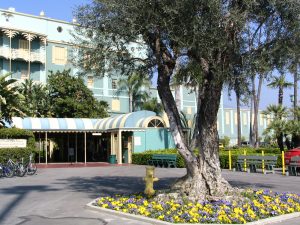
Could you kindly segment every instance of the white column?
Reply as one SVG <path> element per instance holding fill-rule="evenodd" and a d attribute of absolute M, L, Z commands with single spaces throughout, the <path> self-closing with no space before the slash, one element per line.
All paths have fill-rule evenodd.
<path fill-rule="evenodd" d="M 108 83 L 109 81 L 108 76 L 104 76 L 103 79 L 103 96 L 108 96 L 109 93 L 108 92 L 109 84 Z"/>
<path fill-rule="evenodd" d="M 84 132 L 84 155 L 85 165 L 86 163 L 86 149 L 87 151 L 86 146 L 86 132 Z"/>
<path fill-rule="evenodd" d="M 39 164 L 40 162 L 40 155 L 42 147 L 41 143 L 41 139 L 40 134 L 39 132 Z"/>
<path fill-rule="evenodd" d="M 48 153 L 48 144 L 47 131 L 45 134 L 46 148 L 46 159 L 45 160 L 47 161 L 45 161 L 47 165 L 48 161 L 47 155 Z"/>
<path fill-rule="evenodd" d="M 114 153 L 114 135 L 115 134 L 111 133 L 111 145 L 110 154 L 113 155 Z"/>
<path fill-rule="evenodd" d="M 77 134 L 76 132 L 75 141 L 75 161 L 77 164 L 77 148 L 78 150 L 77 145 Z"/>
<path fill-rule="evenodd" d="M 122 136 L 121 136 L 122 134 L 120 129 L 118 132 L 118 157 L 117 155 L 118 159 L 118 164 L 122 164 Z"/>
<path fill-rule="evenodd" d="M 234 123 L 235 123 L 233 114 L 233 110 L 231 108 L 230 113 L 231 119 L 230 117 L 231 123 L 231 135 L 234 135 Z"/>

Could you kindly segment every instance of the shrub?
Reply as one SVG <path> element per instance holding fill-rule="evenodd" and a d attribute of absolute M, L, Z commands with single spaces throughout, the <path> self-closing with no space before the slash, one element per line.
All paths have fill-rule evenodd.
<path fill-rule="evenodd" d="M 132 162 L 133 164 L 142 165 L 147 165 L 149 160 L 152 158 L 152 155 L 157 154 L 176 154 L 177 156 L 176 164 L 178 168 L 185 168 L 185 164 L 183 159 L 176 149 L 161 149 L 159 150 L 148 150 L 142 153 L 133 153 L 132 156 Z"/>
<path fill-rule="evenodd" d="M 0 139 L 27 139 L 27 147 L 25 148 L 0 148 L 0 163 L 4 163 L 7 162 L 8 158 L 10 158 L 15 161 L 16 160 L 18 160 L 22 158 L 29 158 L 29 155 L 36 152 L 35 145 L 35 139 L 33 133 L 30 131 L 14 128 L 4 128 L 0 129 Z"/>
<path fill-rule="evenodd" d="M 134 164 L 143 165 L 147 165 L 149 160 L 151 159 L 153 154 L 177 154 L 177 167 L 180 168 L 184 168 L 185 164 L 183 159 L 176 149 L 162 149 L 160 150 L 149 150 L 142 153 L 134 153 L 132 156 L 132 163 Z M 242 147 L 244 148 L 231 149 L 232 161 L 232 168 L 234 168 L 237 160 L 238 155 L 243 155 L 245 150 L 247 155 L 261 155 L 263 149 L 265 155 L 274 155 L 278 156 L 277 164 L 276 167 L 281 167 L 282 165 L 282 158 L 280 152 L 278 148 L 262 148 L 256 149 L 248 147 Z M 219 157 L 220 161 L 220 165 L 222 169 L 228 169 L 229 167 L 229 150 L 221 150 L 220 153 Z"/>

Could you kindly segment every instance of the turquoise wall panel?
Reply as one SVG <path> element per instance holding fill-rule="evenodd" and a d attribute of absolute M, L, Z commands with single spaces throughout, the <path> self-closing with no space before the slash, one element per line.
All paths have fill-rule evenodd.
<path fill-rule="evenodd" d="M 35 81 L 40 81 L 40 64 L 36 63 L 32 63 L 31 66 L 30 71 L 31 69 L 30 79 L 31 79 Z"/>
<path fill-rule="evenodd" d="M 171 148 L 175 148 L 175 145 L 172 137 L 170 132 L 166 129 L 148 128 L 143 132 L 134 132 L 134 137 L 136 137 L 140 139 L 140 145 L 136 145 L 136 142 L 134 145 L 134 152 L 142 152 L 146 150 L 154 150 Z"/>
<path fill-rule="evenodd" d="M 47 57 L 46 55 L 47 66 L 46 71 L 47 69 L 47 76 L 50 74 L 49 71 L 53 71 L 54 73 L 58 71 L 61 71 L 71 69 L 71 75 L 73 75 L 73 67 L 71 63 L 70 63 L 72 51 L 70 47 L 71 46 L 60 44 L 48 43 L 47 48 Z M 69 60 L 67 64 L 63 65 L 56 64 L 52 63 L 52 57 L 53 51 L 52 53 L 53 47 L 54 46 L 64 47 L 68 48 L 68 60 Z"/>
<path fill-rule="evenodd" d="M 136 153 L 144 152 L 146 149 L 145 132 L 141 131 L 135 131 L 134 133 L 133 131 L 134 143 L 133 148 L 133 152 Z"/>

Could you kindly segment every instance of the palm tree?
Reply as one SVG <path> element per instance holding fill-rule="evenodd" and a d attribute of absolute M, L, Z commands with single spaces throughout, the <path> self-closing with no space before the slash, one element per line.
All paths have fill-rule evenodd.
<path fill-rule="evenodd" d="M 149 94 L 146 90 L 150 88 L 151 84 L 149 80 L 143 74 L 137 73 L 132 73 L 131 75 L 126 78 L 120 79 L 118 83 L 118 89 L 116 94 L 118 95 L 125 90 L 128 94 L 129 98 L 129 112 L 132 112 L 142 107 L 143 103 L 149 98 Z"/>
<path fill-rule="evenodd" d="M 15 116 L 23 116 L 25 115 L 21 109 L 21 102 L 23 101 L 24 97 L 18 91 L 18 87 L 16 84 L 17 80 L 13 79 L 6 79 L 12 74 L 8 74 L 4 75 L 0 75 L 0 127 L 4 126 L 5 122 L 11 123 L 12 121 L 12 117 Z"/>
<path fill-rule="evenodd" d="M 43 117 L 50 116 L 51 112 L 50 108 L 51 108 L 50 100 L 47 87 L 41 84 L 35 83 L 30 79 L 28 79 L 23 82 L 19 88 L 20 93 L 24 94 L 25 99 L 24 104 L 24 110 L 26 111 L 27 115 L 35 117 Z"/>
<path fill-rule="evenodd" d="M 158 102 L 157 98 L 151 98 L 151 99 L 143 103 L 142 108 L 142 109 L 152 111 L 156 113 L 158 115 L 160 115 L 163 111 L 163 107 L 161 103 L 159 102 Z"/>
<path fill-rule="evenodd" d="M 278 104 L 281 105 L 283 104 L 283 92 L 284 88 L 289 88 L 294 85 L 292 84 L 294 83 L 288 82 L 285 80 L 285 76 L 286 75 L 282 74 L 278 77 L 273 77 L 273 81 L 267 85 L 270 87 L 276 89 L 278 88 Z"/>
<path fill-rule="evenodd" d="M 285 133 L 287 133 L 288 125 L 288 123 L 286 119 L 288 116 L 288 112 L 287 108 L 282 106 L 283 105 L 269 105 L 265 111 L 263 111 L 264 116 L 265 115 L 269 115 L 270 116 L 272 120 L 264 132 L 264 134 L 274 134 L 277 140 L 277 143 L 281 151 L 284 151 L 284 147 L 283 138 Z"/>

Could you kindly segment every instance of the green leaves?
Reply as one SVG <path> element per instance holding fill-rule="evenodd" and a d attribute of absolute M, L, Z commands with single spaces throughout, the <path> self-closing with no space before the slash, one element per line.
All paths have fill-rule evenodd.
<path fill-rule="evenodd" d="M 4 126 L 5 121 L 10 123 L 13 116 L 24 116 L 24 112 L 22 110 L 21 104 L 23 100 L 23 96 L 18 92 L 17 81 L 18 80 L 12 79 L 8 79 L 11 74 L 7 74 L 5 75 L 0 75 L 0 127 Z"/>
<path fill-rule="evenodd" d="M 50 103 L 52 107 L 51 111 L 55 117 L 71 117 L 84 118 L 100 118 L 108 116 L 107 111 L 108 107 L 107 103 L 103 101 L 99 101 L 94 98 L 92 91 L 87 88 L 81 78 L 70 76 L 70 70 L 65 70 L 62 72 L 57 72 L 55 73 L 51 72 L 48 82 L 49 93 L 50 99 Z"/>

